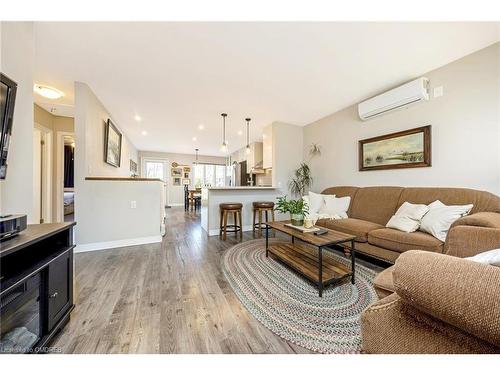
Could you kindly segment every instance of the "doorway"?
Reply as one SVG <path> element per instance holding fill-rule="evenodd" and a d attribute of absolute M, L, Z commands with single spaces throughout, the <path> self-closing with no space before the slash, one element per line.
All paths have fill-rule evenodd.
<path fill-rule="evenodd" d="M 70 135 L 66 135 L 63 138 L 64 149 L 63 147 L 63 200 L 64 222 L 73 222 L 75 215 L 75 209 L 74 170 L 74 160 L 75 142 L 74 137 Z"/>
<path fill-rule="evenodd" d="M 33 130 L 33 213 L 34 221 L 38 223 L 48 223 L 52 222 L 52 178 L 53 174 L 52 167 L 52 131 L 40 125 L 35 123 Z"/>

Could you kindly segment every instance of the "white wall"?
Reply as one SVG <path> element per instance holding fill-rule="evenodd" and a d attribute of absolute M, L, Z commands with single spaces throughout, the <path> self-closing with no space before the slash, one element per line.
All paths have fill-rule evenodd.
<path fill-rule="evenodd" d="M 84 180 L 89 176 L 102 176 L 106 177 L 129 176 L 129 156 L 137 162 L 137 152 L 123 133 L 121 168 L 115 168 L 106 164 L 103 155 L 104 123 L 111 115 L 87 85 L 82 83 L 75 83 L 75 220 L 77 224 L 74 232 L 78 250 L 90 250 L 122 245 L 155 242 L 161 241 L 162 183 L 149 181 L 94 181 Z M 136 202 L 136 208 L 131 207 L 132 200 Z"/>
<path fill-rule="evenodd" d="M 153 159 L 159 159 L 168 160 L 169 166 L 168 164 L 167 172 L 169 175 L 168 185 L 167 189 L 168 203 L 170 205 L 184 205 L 184 186 L 173 186 L 170 174 L 170 170 L 172 162 L 176 162 L 180 165 L 190 166 L 192 169 L 191 175 L 191 180 L 194 179 L 193 163 L 196 159 L 195 154 L 186 154 L 170 153 L 146 151 L 139 151 L 138 156 L 139 154 L 140 163 L 139 167 L 142 174 L 142 164 L 143 160 L 148 158 Z M 226 158 L 213 156 L 199 155 L 197 160 L 201 163 L 224 164 Z"/>
<path fill-rule="evenodd" d="M 13 123 L 12 137 L 9 150 L 7 175 L 6 180 L 0 182 L 0 213 L 17 213 L 28 214 L 28 223 L 36 223 L 38 218 L 33 216 L 33 130 L 34 126 L 33 113 L 33 65 L 34 61 L 33 22 L 1 22 L 1 63 L 0 70 L 18 84 Z"/>
<path fill-rule="evenodd" d="M 500 43 L 498 43 L 433 71 L 423 74 L 430 79 L 431 100 L 426 102 L 364 122 L 360 121 L 357 114 L 357 106 L 351 106 L 304 127 L 304 142 L 305 150 L 313 142 L 322 145 L 322 156 L 314 159 L 310 164 L 315 181 L 312 191 L 320 191 L 326 187 L 340 185 L 358 185 L 445 186 L 477 188 L 500 194 Z M 358 168 L 358 140 L 426 125 L 432 125 L 432 167 L 360 172 Z M 444 86 L 444 97 L 432 98 L 433 87 Z"/>
<path fill-rule="evenodd" d="M 303 160 L 303 128 L 298 126 L 275 121 L 272 125 L 272 150 L 273 156 L 272 181 L 272 185 L 280 190 L 283 195 L 291 195 L 288 186 L 289 182 L 294 172 L 300 165 Z"/>

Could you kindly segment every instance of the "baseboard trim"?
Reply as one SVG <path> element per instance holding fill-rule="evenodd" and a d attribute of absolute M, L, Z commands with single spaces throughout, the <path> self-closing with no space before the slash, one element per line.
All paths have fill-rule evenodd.
<path fill-rule="evenodd" d="M 219 235 L 220 231 L 219 229 L 212 229 L 208 231 L 208 235 L 211 236 L 215 236 Z M 254 228 L 250 225 L 246 225 L 248 226 L 243 226 L 243 232 L 252 231 L 253 229 Z M 230 235 L 234 235 L 234 233 L 227 233 L 228 237 Z"/>
<path fill-rule="evenodd" d="M 184 206 L 184 203 L 168 203 L 169 206 L 174 207 L 179 207 Z"/>
<path fill-rule="evenodd" d="M 124 247 L 130 246 L 141 245 L 145 244 L 158 243 L 162 241 L 162 235 L 154 236 L 135 238 L 129 239 L 100 242 L 84 244 L 77 244 L 75 248 L 75 253 L 95 251 Z"/>

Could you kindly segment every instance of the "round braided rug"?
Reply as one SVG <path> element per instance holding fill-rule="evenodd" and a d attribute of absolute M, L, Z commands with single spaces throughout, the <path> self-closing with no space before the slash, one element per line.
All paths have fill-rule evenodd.
<path fill-rule="evenodd" d="M 377 299 L 372 282 L 376 272 L 356 262 L 356 284 L 352 286 L 350 279 L 340 284 L 330 286 L 324 289 L 322 299 L 318 295 L 318 289 L 310 282 L 270 256 L 265 258 L 265 240 L 251 240 L 234 246 L 224 253 L 221 261 L 224 274 L 232 288 L 242 303 L 255 318 L 274 333 L 286 340 L 316 352 L 325 353 L 359 353 L 361 349 L 360 322 L 360 314 L 369 304 Z M 340 262 L 350 266 L 350 259 L 327 250 L 323 250 L 324 257 L 331 257 Z M 270 244 L 280 240 L 270 239 Z"/>

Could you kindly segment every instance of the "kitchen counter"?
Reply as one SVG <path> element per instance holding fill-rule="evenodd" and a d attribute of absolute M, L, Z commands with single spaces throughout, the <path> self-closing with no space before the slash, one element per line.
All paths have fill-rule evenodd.
<path fill-rule="evenodd" d="M 206 189 L 213 191 L 211 190 L 273 190 L 277 188 L 270 186 L 232 186 L 230 187 L 210 187 Z"/>
<path fill-rule="evenodd" d="M 201 226 L 206 231 L 209 236 L 219 235 L 220 215 L 220 211 L 219 204 L 226 202 L 238 202 L 243 205 L 242 212 L 242 217 L 243 231 L 253 231 L 252 223 L 253 215 L 253 202 L 258 201 L 269 201 L 276 202 L 277 197 L 284 195 L 280 188 L 269 186 L 236 186 L 234 187 L 215 187 L 202 189 Z"/>

